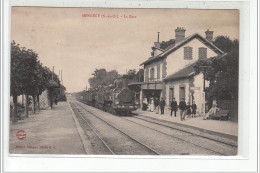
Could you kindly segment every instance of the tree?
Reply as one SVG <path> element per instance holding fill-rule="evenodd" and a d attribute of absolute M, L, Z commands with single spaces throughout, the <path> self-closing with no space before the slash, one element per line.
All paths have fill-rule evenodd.
<path fill-rule="evenodd" d="M 106 85 L 113 84 L 115 80 L 116 79 L 120 76 L 116 70 L 112 70 L 108 72 L 104 69 L 97 69 L 92 73 L 93 77 L 88 79 L 89 83 L 91 88 L 95 88 L 99 86 L 100 85 Z"/>
<path fill-rule="evenodd" d="M 39 106 L 39 95 L 47 88 L 49 84 L 51 79 L 59 85 L 60 82 L 57 75 L 52 73 L 47 67 L 43 67 L 38 58 L 38 54 L 34 51 L 30 49 L 26 49 L 25 47 L 21 47 L 13 41 L 11 44 L 11 83 L 10 90 L 11 90 L 10 94 L 13 98 L 14 108 L 14 115 L 12 118 L 13 122 L 17 121 L 17 97 L 22 94 L 26 94 L 25 110 L 25 114 L 28 118 L 29 96 L 32 96 L 33 100 L 33 111 L 35 114 L 36 106 L 36 96 L 37 98 L 37 102 Z"/>
<path fill-rule="evenodd" d="M 194 68 L 195 68 L 196 73 L 198 73 L 202 72 L 201 66 L 209 66 L 205 72 L 205 79 L 211 82 L 208 88 L 206 88 L 206 96 L 208 100 L 213 100 L 213 98 L 218 99 L 238 99 L 238 88 L 239 66 L 239 44 L 238 40 L 233 40 L 231 47 L 225 50 L 231 49 L 229 50 L 231 51 L 226 54 L 214 57 L 204 60 L 200 60 L 196 63 Z M 227 41 L 227 43 L 223 43 L 223 45 L 229 45 L 230 41 Z M 220 37 L 223 38 L 225 37 Z"/>
<path fill-rule="evenodd" d="M 237 39 L 233 40 L 233 41 L 227 36 L 218 36 L 214 39 L 213 44 L 215 45 L 219 48 L 224 52 L 226 53 L 231 52 L 232 49 L 234 48 L 238 48 L 239 43 Z"/>
<path fill-rule="evenodd" d="M 35 102 L 35 95 L 37 87 L 37 83 L 38 81 L 36 73 L 37 69 L 38 58 L 38 54 L 34 52 L 34 51 L 30 49 L 22 48 L 21 55 L 23 59 L 23 66 L 24 70 L 22 71 L 24 76 L 23 81 L 24 89 L 23 93 L 24 93 L 26 97 L 25 108 L 25 114 L 27 119 L 29 115 L 28 110 L 29 112 L 28 106 L 29 108 L 29 95 L 31 95 Z"/>
<path fill-rule="evenodd" d="M 11 71 L 10 90 L 10 94 L 13 98 L 13 107 L 14 113 L 12 119 L 13 123 L 17 121 L 17 97 L 22 94 L 23 94 L 24 87 L 23 83 L 24 79 L 23 72 L 24 68 L 23 67 L 23 60 L 21 56 L 21 50 L 20 46 L 13 41 L 11 44 Z"/>
<path fill-rule="evenodd" d="M 137 73 L 135 69 L 131 69 L 127 72 L 129 79 L 134 79 L 132 78 L 136 77 L 136 73 Z"/>
<path fill-rule="evenodd" d="M 48 74 L 47 72 L 48 76 L 48 81 L 47 85 L 48 91 L 48 96 L 50 103 L 51 109 L 53 105 L 53 101 L 58 99 L 59 97 L 59 89 L 58 89 L 60 86 L 60 82 L 59 78 L 54 72 L 54 68 L 53 66 L 53 71 L 52 71 L 48 68 L 47 67 Z"/>
<path fill-rule="evenodd" d="M 175 39 L 171 39 L 168 41 L 162 41 L 160 45 L 161 50 L 162 49 L 166 49 L 168 46 L 176 44 L 175 43 Z"/>
<path fill-rule="evenodd" d="M 139 69 L 138 71 L 134 69 L 132 69 L 128 71 L 128 75 L 129 83 L 136 82 L 143 82 L 144 71 L 143 69 Z"/>
<path fill-rule="evenodd" d="M 36 96 L 37 102 L 38 110 L 40 110 L 40 100 L 39 98 L 42 93 L 46 90 L 48 81 L 49 80 L 48 77 L 48 72 L 47 67 L 42 67 L 44 66 L 40 63 L 37 64 L 37 69 L 36 73 L 38 77 L 39 80 L 38 81 L 36 88 L 37 88 L 36 92 Z M 35 109 L 35 105 L 37 104 L 34 104 L 34 111 Z"/>

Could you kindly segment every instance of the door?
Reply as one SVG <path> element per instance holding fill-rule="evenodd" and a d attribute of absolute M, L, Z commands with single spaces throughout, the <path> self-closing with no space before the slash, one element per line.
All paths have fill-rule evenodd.
<path fill-rule="evenodd" d="M 174 97 L 174 90 L 175 89 L 171 88 L 169 90 L 169 105 L 170 105 L 172 100 Z"/>
<path fill-rule="evenodd" d="M 182 86 L 181 85 L 180 89 L 179 93 L 180 91 L 179 96 L 179 103 L 183 97 L 185 102 L 185 88 L 186 87 Z"/>

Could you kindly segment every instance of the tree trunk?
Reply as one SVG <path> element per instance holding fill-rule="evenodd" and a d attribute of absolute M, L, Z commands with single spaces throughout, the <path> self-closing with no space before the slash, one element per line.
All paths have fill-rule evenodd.
<path fill-rule="evenodd" d="M 25 104 L 25 117 L 28 118 L 29 116 L 29 109 L 28 111 L 29 107 L 28 104 L 29 106 L 29 96 L 26 92 L 25 97 L 26 98 L 25 101 L 26 99 Z"/>
<path fill-rule="evenodd" d="M 53 107 L 53 89 L 51 89 L 50 92 L 50 104 L 52 110 Z"/>
<path fill-rule="evenodd" d="M 13 96 L 13 102 L 14 110 L 12 120 L 13 122 L 17 122 L 17 95 Z"/>
<path fill-rule="evenodd" d="M 24 108 L 24 95 L 22 93 L 22 105 Z"/>
<path fill-rule="evenodd" d="M 40 105 L 39 94 L 37 94 L 37 103 L 38 111 L 40 111 Z"/>
<path fill-rule="evenodd" d="M 32 108 L 33 114 L 36 114 L 36 98 L 35 97 L 37 96 L 33 95 L 32 98 L 33 96 L 33 107 Z"/>

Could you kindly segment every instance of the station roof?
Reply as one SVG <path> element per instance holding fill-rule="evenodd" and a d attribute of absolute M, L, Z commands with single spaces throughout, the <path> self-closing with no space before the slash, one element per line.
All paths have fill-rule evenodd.
<path fill-rule="evenodd" d="M 207 40 L 197 33 L 194 34 L 188 37 L 182 41 L 174 45 L 171 45 L 165 49 L 162 53 L 156 56 L 151 57 L 147 60 L 140 64 L 141 65 L 147 64 L 153 61 L 157 60 L 166 56 L 170 54 L 178 49 L 189 42 L 196 38 L 198 39 L 204 44 L 218 54 L 223 54 L 224 52 L 222 51 L 212 43 Z"/>
<path fill-rule="evenodd" d="M 192 76 L 196 74 L 195 73 L 193 66 L 194 67 L 197 61 L 193 63 L 178 71 L 177 72 L 170 75 L 165 78 L 164 81 L 174 80 L 179 79 L 187 78 Z"/>

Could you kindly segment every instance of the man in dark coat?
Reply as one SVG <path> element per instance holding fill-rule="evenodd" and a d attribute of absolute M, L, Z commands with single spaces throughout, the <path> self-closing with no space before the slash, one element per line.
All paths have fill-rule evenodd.
<path fill-rule="evenodd" d="M 184 100 L 184 98 L 182 98 L 180 104 L 179 103 L 180 113 L 180 118 L 182 122 L 184 119 L 184 117 L 185 113 L 184 113 L 186 108 L 186 104 Z"/>
<path fill-rule="evenodd" d="M 162 97 L 160 103 L 161 114 L 164 114 L 165 101 Z"/>
<path fill-rule="evenodd" d="M 193 101 L 192 108 L 192 114 L 191 112 L 192 117 L 195 117 L 196 116 L 197 104 L 196 106 L 195 101 Z"/>
<path fill-rule="evenodd" d="M 175 101 L 175 98 L 173 98 L 171 104 L 171 117 L 172 115 L 173 110 L 174 112 L 174 114 L 176 118 L 177 105 L 177 101 Z"/>

